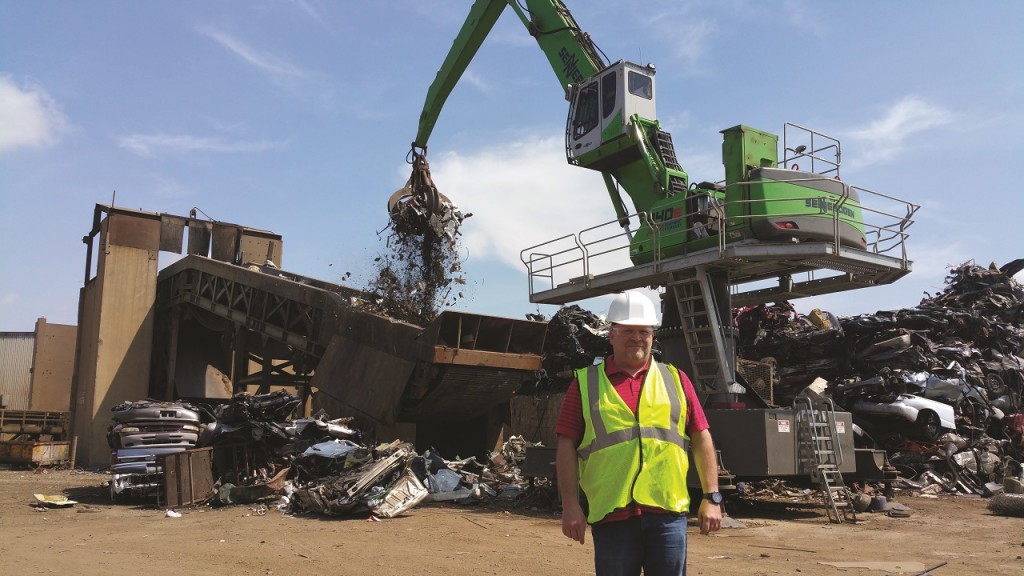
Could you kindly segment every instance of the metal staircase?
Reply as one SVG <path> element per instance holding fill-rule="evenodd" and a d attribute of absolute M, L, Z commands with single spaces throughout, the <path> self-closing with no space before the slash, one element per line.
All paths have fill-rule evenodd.
<path fill-rule="evenodd" d="M 843 460 L 843 454 L 837 437 L 834 405 L 829 398 L 813 399 L 805 394 L 795 399 L 794 405 L 797 409 L 796 415 L 799 436 L 798 453 L 802 469 L 808 471 L 812 481 L 817 484 L 822 493 L 828 517 L 831 523 L 856 522 L 856 513 L 852 506 L 851 495 L 840 471 Z"/>
<path fill-rule="evenodd" d="M 700 391 L 723 390 L 735 381 L 734 367 L 730 363 L 732 358 L 731 343 L 727 341 L 719 317 L 717 300 L 711 277 L 704 266 L 699 266 L 689 270 L 673 273 L 667 287 L 670 291 L 677 309 L 690 365 L 688 373 Z M 727 290 L 724 297 L 728 298 Z"/>
<path fill-rule="evenodd" d="M 669 192 L 671 195 L 682 194 L 687 191 L 686 183 L 684 179 L 678 176 L 670 175 L 669 178 Z"/>
<path fill-rule="evenodd" d="M 670 133 L 663 131 L 657 131 L 657 143 L 660 154 L 666 167 L 673 170 L 682 170 L 679 164 L 675 153 L 673 141 Z"/>
<path fill-rule="evenodd" d="M 668 195 L 685 194 L 687 191 L 687 184 L 675 152 L 671 134 L 664 131 L 657 131 L 655 142 L 664 165 L 666 169 L 676 172 L 677 174 L 669 174 L 668 179 Z"/>

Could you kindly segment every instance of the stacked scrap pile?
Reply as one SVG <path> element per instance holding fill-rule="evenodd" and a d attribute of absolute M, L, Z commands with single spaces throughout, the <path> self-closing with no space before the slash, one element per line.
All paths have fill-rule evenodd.
<path fill-rule="evenodd" d="M 817 376 L 830 381 L 826 392 L 841 406 L 852 413 L 861 433 L 857 441 L 864 447 L 884 447 L 905 476 L 950 491 L 984 494 L 1000 491 L 1004 477 L 1013 485 L 1022 477 L 1021 463 L 1024 457 L 1024 288 L 1011 277 L 1024 263 L 1016 261 L 1000 269 L 967 263 L 950 270 L 945 291 L 923 300 L 916 308 L 843 318 L 816 311 L 807 316 L 796 315 L 789 304 L 744 309 L 738 315 L 741 358 L 774 362 L 780 370 L 774 400 L 784 406 Z"/>
<path fill-rule="evenodd" d="M 239 394 L 213 412 L 217 420 L 206 425 L 199 444 L 215 447 L 213 463 L 218 489 L 213 501 L 220 504 L 245 504 L 269 500 L 280 500 L 280 510 L 294 512 L 313 512 L 328 515 L 341 515 L 365 511 L 384 517 L 391 517 L 417 504 L 427 494 L 422 485 L 409 471 L 409 465 L 414 454 L 410 446 L 397 442 L 388 445 L 368 446 L 363 444 L 364 434 L 351 426 L 352 418 L 328 420 L 322 413 L 313 418 L 291 418 L 293 411 L 301 403 L 300 399 L 284 391 L 254 396 Z"/>
<path fill-rule="evenodd" d="M 211 447 L 215 492 L 207 499 L 214 504 L 245 504 L 277 502 L 279 510 L 291 513 L 312 513 L 335 516 L 368 513 L 376 517 L 394 517 L 424 501 L 455 500 L 474 503 L 492 497 L 510 501 L 525 500 L 528 481 L 521 475 L 519 465 L 524 461 L 526 448 L 537 445 L 514 436 L 484 464 L 473 458 L 448 461 L 430 450 L 419 456 L 411 445 L 397 441 L 378 445 L 353 426 L 352 418 L 330 419 L 322 413 L 312 418 L 292 418 L 302 400 L 286 391 L 258 395 L 239 394 L 213 409 L 202 405 L 195 410 L 203 417 L 197 447 Z"/>

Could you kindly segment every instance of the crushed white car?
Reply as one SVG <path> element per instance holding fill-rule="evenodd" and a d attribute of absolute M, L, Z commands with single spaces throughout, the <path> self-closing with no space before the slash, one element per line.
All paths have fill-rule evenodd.
<path fill-rule="evenodd" d="M 854 402 L 850 409 L 853 414 L 875 418 L 893 419 L 909 427 L 910 435 L 922 440 L 933 441 L 947 431 L 956 431 L 954 408 L 948 404 L 909 394 L 899 394 L 893 402 L 885 403 L 860 400 Z"/>

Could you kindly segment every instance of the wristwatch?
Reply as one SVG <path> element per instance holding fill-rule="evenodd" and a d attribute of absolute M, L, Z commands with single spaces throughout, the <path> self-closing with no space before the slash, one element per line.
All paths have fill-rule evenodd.
<path fill-rule="evenodd" d="M 721 505 L 724 499 L 721 493 L 717 491 L 706 493 L 703 495 L 703 499 L 708 500 L 717 505 Z"/>

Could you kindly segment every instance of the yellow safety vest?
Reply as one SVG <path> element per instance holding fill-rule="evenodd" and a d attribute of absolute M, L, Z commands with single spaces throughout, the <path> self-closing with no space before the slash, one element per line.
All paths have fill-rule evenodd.
<path fill-rule="evenodd" d="M 612 511 L 633 503 L 681 513 L 688 511 L 690 501 L 686 481 L 689 463 L 687 455 L 690 440 L 686 434 L 687 403 L 678 371 L 652 361 L 641 390 L 637 412 L 635 416 L 615 389 L 605 373 L 604 363 L 575 371 L 580 388 L 585 426 L 584 436 L 577 449 L 581 487 L 589 503 L 588 522 L 595 523 Z"/>

